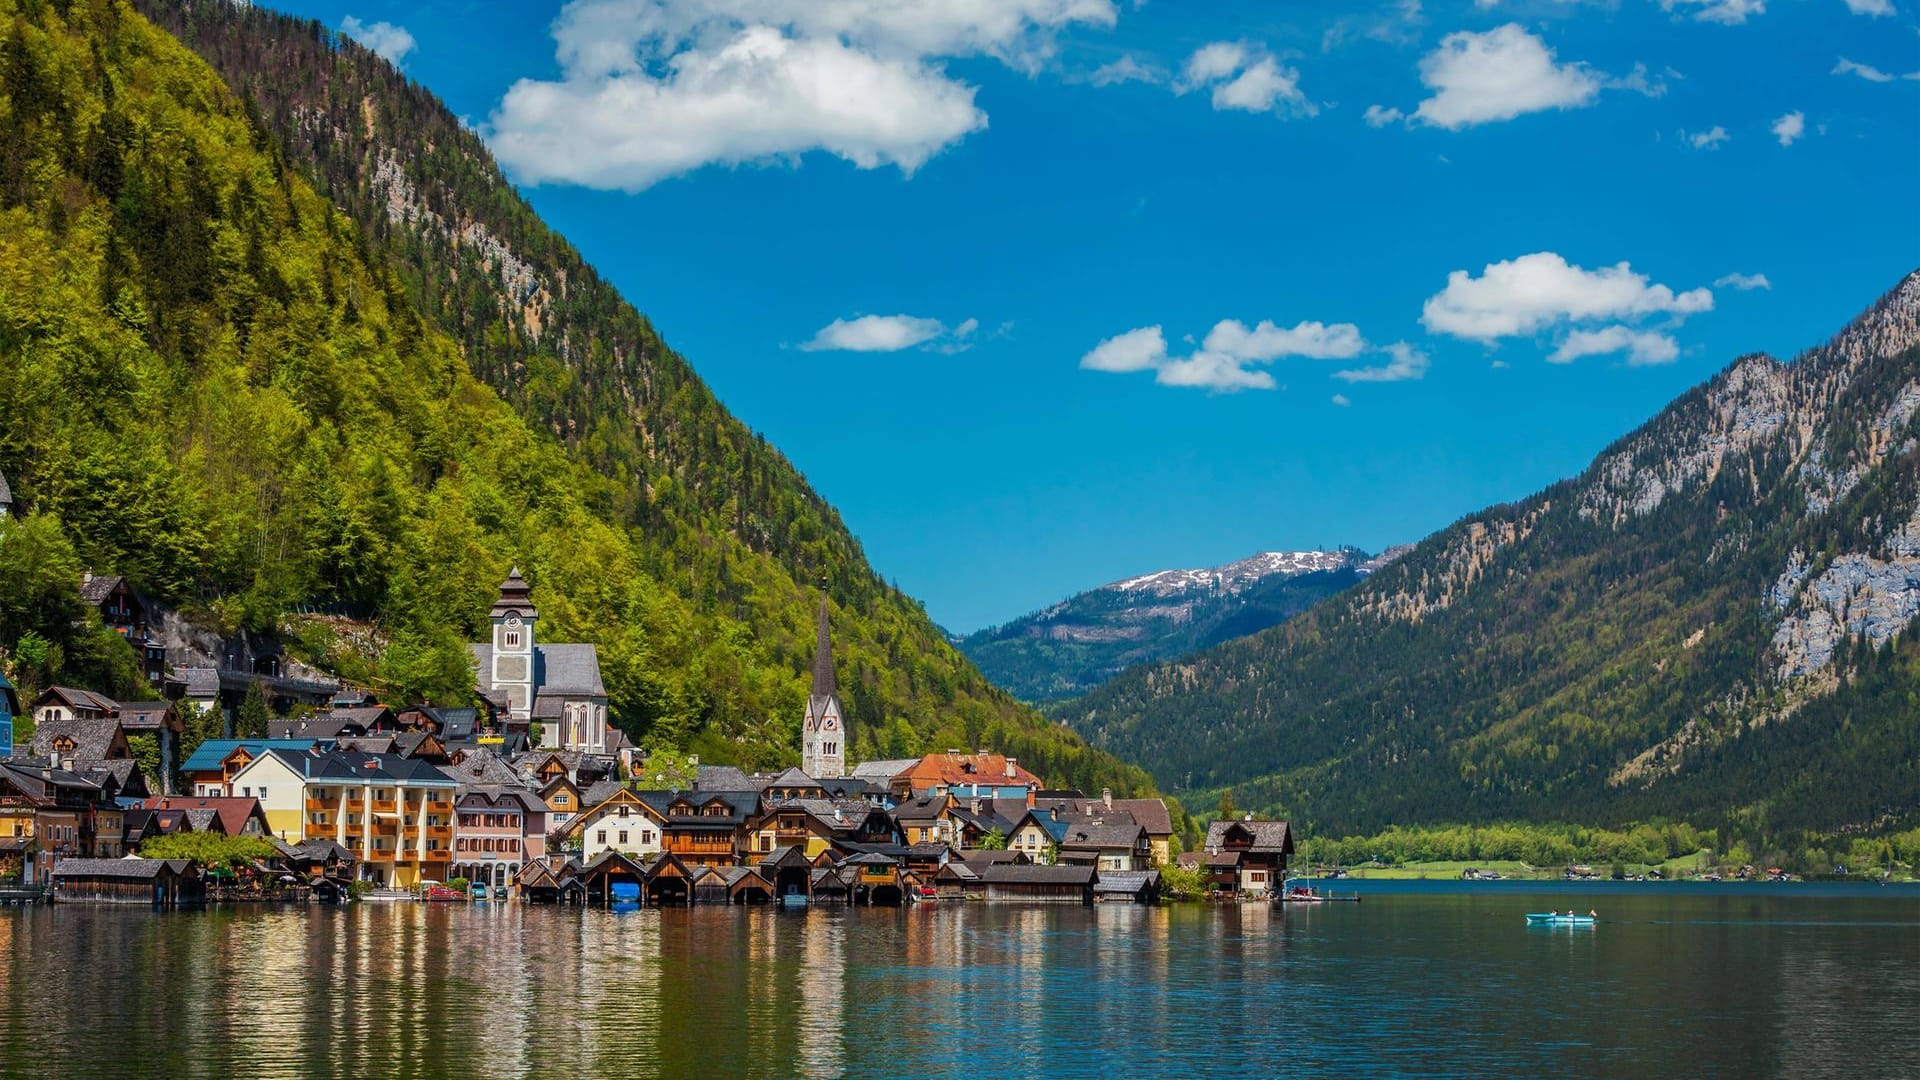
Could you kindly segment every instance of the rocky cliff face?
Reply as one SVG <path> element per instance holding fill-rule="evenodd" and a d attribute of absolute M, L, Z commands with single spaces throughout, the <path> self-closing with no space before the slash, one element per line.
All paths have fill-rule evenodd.
<path fill-rule="evenodd" d="M 1160 765 L 1162 780 L 1208 793 L 1231 784 L 1239 800 L 1353 825 L 1520 816 L 1594 821 L 1663 814 L 1782 827 L 1845 829 L 1920 814 L 1920 742 L 1910 702 L 1920 691 L 1920 319 L 1920 274 L 1910 275 L 1827 343 L 1788 362 L 1747 355 L 1599 455 L 1586 471 L 1531 498 L 1469 516 L 1303 618 L 1173 663 L 1130 671 L 1057 713 L 1098 744 Z"/>

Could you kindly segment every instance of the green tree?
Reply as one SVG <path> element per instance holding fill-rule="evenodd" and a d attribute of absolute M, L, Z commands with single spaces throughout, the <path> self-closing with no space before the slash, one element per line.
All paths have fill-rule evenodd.
<path fill-rule="evenodd" d="M 250 683 L 246 696 L 234 717 L 234 737 L 242 739 L 262 739 L 267 737 L 269 732 L 269 722 L 272 716 L 265 694 L 262 682 L 257 678 Z"/>
<path fill-rule="evenodd" d="M 1219 820 L 1234 820 L 1241 815 L 1235 802 L 1232 789 L 1227 788 L 1222 790 L 1218 804 L 1217 812 Z"/>
<path fill-rule="evenodd" d="M 1005 849 L 1007 838 L 1002 830 L 996 828 L 989 831 L 980 838 L 979 849 L 989 851 L 1001 851 Z"/>

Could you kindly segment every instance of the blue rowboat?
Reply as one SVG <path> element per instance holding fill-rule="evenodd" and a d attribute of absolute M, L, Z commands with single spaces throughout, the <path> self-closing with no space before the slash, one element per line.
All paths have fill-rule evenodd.
<path fill-rule="evenodd" d="M 1592 916 L 1568 915 L 1549 912 L 1550 913 L 1528 913 L 1524 916 L 1529 924 L 1552 925 L 1592 925 L 1596 923 L 1596 918 Z"/>

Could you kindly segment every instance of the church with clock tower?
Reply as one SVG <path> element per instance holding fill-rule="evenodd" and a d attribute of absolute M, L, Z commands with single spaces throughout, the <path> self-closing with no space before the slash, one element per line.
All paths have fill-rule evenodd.
<path fill-rule="evenodd" d="M 816 779 L 837 779 L 845 776 L 848 738 L 847 722 L 837 693 L 830 638 L 828 600 L 823 592 L 818 619 L 816 651 L 814 659 L 812 688 L 803 722 L 801 771 Z"/>

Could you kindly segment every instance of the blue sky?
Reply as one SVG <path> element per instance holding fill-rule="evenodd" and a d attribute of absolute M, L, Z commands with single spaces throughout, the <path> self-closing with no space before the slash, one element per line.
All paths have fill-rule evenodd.
<path fill-rule="evenodd" d="M 348 2 L 285 4 L 381 48 L 479 128 L 538 210 L 631 298 L 746 422 L 769 435 L 843 513 L 876 564 L 956 631 L 1004 620 L 1084 588 L 1154 568 L 1218 563 L 1264 549 L 1403 542 L 1581 469 L 1597 451 L 1740 354 L 1816 345 L 1920 260 L 1920 0 L 1477 0 L 1369 5 L 1105 0 L 580 0 L 572 5 Z"/>

